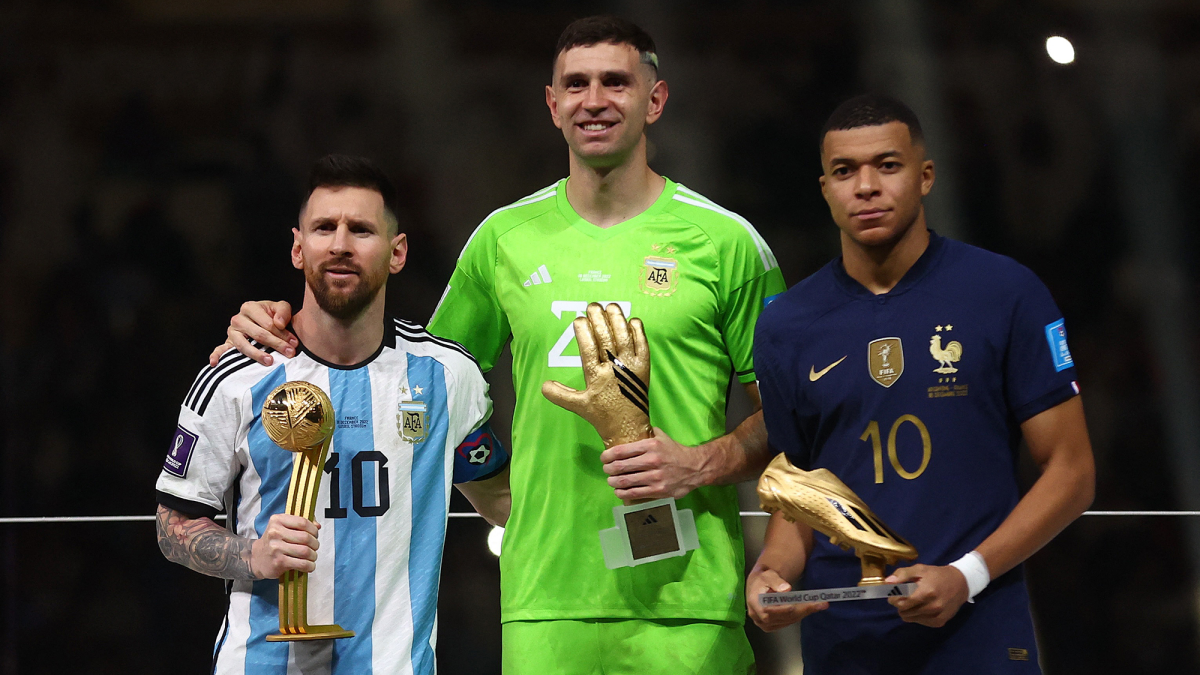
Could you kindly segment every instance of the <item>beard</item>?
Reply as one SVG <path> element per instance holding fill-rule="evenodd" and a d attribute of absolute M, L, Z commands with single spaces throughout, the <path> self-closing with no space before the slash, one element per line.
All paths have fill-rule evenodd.
<path fill-rule="evenodd" d="M 361 266 L 345 260 L 333 260 L 322 263 L 315 268 L 305 267 L 305 277 L 319 307 L 329 315 L 339 320 L 348 321 L 357 317 L 368 307 L 381 287 L 387 282 L 387 270 L 373 274 L 364 270 Z M 327 269 L 334 266 L 349 269 L 355 272 L 357 276 L 342 282 L 332 283 L 326 275 Z"/>

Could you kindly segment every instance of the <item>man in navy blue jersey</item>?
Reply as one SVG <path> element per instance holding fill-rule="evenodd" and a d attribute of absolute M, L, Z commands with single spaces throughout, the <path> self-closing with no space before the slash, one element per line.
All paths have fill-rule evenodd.
<path fill-rule="evenodd" d="M 887 582 L 918 582 L 910 598 L 764 608 L 757 600 L 761 592 L 853 586 L 860 577 L 859 559 L 803 525 L 772 515 L 763 552 L 746 582 L 750 617 L 765 631 L 800 621 L 804 664 L 809 673 L 971 674 L 1039 672 L 1037 648 L 1020 564 L 1083 512 L 1094 498 L 1094 463 L 1062 316 L 1046 288 L 1032 272 L 1011 259 L 938 236 L 927 228 L 922 202 L 934 183 L 934 163 L 926 158 L 919 121 L 903 103 L 883 96 L 860 96 L 835 110 L 821 135 L 822 189 L 840 233 L 842 256 L 776 299 L 758 319 L 754 355 L 769 441 L 800 469 L 829 468 L 920 552 L 916 564 L 894 570 Z M 1020 438 L 1025 440 L 1042 475 L 1022 498 L 1015 471 Z"/>

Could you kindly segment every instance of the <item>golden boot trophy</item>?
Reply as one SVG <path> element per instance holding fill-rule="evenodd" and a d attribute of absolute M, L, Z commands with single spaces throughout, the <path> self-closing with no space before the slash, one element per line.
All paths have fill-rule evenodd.
<path fill-rule="evenodd" d="M 287 513 L 315 521 L 315 508 L 321 476 L 334 431 L 336 419 L 332 404 L 328 396 L 317 386 L 305 381 L 292 381 L 279 386 L 267 397 L 262 410 L 262 424 L 267 434 L 278 446 L 295 454 L 287 501 Z M 336 625 L 308 625 L 307 604 L 308 573 L 291 570 L 279 578 L 279 613 L 280 633 L 266 636 L 266 641 L 284 641 L 330 639 L 353 637 L 355 633 Z"/>
<path fill-rule="evenodd" d="M 882 586 L 886 577 L 885 568 L 901 560 L 914 560 L 918 555 L 915 547 L 891 530 L 854 492 L 826 468 L 807 471 L 795 468 L 781 452 L 770 464 L 759 480 L 757 491 L 762 509 L 770 513 L 781 512 L 789 522 L 799 521 L 829 537 L 831 542 L 846 550 L 853 548 L 861 561 L 862 575 L 857 587 L 878 587 L 872 588 L 827 589 L 794 593 L 763 593 L 764 604 L 789 604 L 793 601 L 826 601 L 867 599 L 892 595 L 909 595 L 916 583 Z"/>
<path fill-rule="evenodd" d="M 650 371 L 650 354 L 642 323 L 638 318 L 627 321 L 619 305 L 610 303 L 605 309 L 596 303 L 589 303 L 585 316 L 575 318 L 573 325 L 580 353 L 586 387 L 581 392 L 554 381 L 546 381 L 541 391 L 548 400 L 582 417 L 596 428 L 606 448 L 651 437 L 648 391 Z M 683 555 L 699 546 L 692 511 L 677 509 L 674 499 L 667 498 L 613 507 L 616 526 L 599 532 L 606 567 L 610 569 L 637 565 Z"/>

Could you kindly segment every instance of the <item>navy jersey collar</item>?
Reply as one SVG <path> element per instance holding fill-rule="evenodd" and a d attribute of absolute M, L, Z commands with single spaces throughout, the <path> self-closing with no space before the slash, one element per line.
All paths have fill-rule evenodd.
<path fill-rule="evenodd" d="M 847 292 L 853 296 L 871 298 L 896 296 L 904 293 L 918 284 L 936 264 L 940 258 L 944 248 L 944 239 L 930 228 L 929 233 L 929 242 L 927 248 L 897 284 L 887 293 L 876 295 L 847 273 L 844 266 L 843 255 L 836 258 L 831 264 L 832 272 L 839 285 Z"/>

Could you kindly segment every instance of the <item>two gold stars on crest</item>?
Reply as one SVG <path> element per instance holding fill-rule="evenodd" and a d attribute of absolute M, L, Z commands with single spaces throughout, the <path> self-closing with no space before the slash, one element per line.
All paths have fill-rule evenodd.
<path fill-rule="evenodd" d="M 667 245 L 665 252 L 667 255 L 672 254 L 678 250 L 677 248 L 672 245 Z M 664 247 L 660 244 L 652 244 L 652 250 L 656 252 L 660 251 Z"/>
<path fill-rule="evenodd" d="M 953 328 L 953 326 L 947 323 L 944 327 L 944 331 L 951 331 Z M 943 330 L 943 325 L 939 325 L 935 327 L 935 332 L 942 332 Z"/>
<path fill-rule="evenodd" d="M 418 386 L 414 386 L 413 391 L 414 395 L 422 395 L 423 391 L 422 387 Z M 400 391 L 401 395 L 408 396 L 408 388 L 401 386 Z"/>

